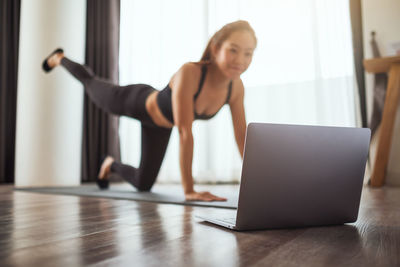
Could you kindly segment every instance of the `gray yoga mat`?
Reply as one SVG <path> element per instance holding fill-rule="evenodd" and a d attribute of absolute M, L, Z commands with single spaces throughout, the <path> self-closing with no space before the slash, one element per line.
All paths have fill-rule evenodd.
<path fill-rule="evenodd" d="M 45 187 L 23 188 L 17 188 L 14 190 L 29 192 L 52 194 L 70 195 L 91 197 L 106 198 L 130 200 L 172 204 L 209 207 L 233 209 L 237 209 L 238 200 L 237 196 L 223 196 L 229 199 L 225 202 L 211 202 L 189 201 L 185 201 L 183 194 L 173 188 L 163 187 L 156 187 L 150 192 L 138 192 L 131 188 L 111 188 L 107 190 L 101 190 L 95 185 L 82 185 L 84 186 L 68 187 Z"/>

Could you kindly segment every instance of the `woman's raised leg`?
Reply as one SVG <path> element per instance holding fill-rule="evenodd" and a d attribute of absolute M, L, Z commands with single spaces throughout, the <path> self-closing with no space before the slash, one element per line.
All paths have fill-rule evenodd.
<path fill-rule="evenodd" d="M 155 89 L 148 85 L 140 84 L 136 84 L 125 86 L 121 86 L 112 83 L 104 79 L 97 77 L 89 67 L 72 61 L 65 57 L 61 60 L 61 65 L 83 84 L 86 92 L 91 100 L 101 109 L 109 113 L 116 115 L 132 117 L 139 120 L 148 119 L 142 117 L 147 114 L 145 108 L 145 102 L 148 95 L 155 90 Z"/>
<path fill-rule="evenodd" d="M 121 116 L 128 116 L 139 120 L 143 122 L 153 124 L 145 108 L 145 102 L 148 95 L 157 89 L 145 84 L 134 84 L 126 86 L 120 86 L 104 79 L 97 77 L 89 67 L 75 62 L 64 56 L 64 53 L 55 53 L 46 59 L 49 67 L 52 68 L 61 65 L 72 75 L 84 85 L 84 88 L 90 99 L 101 109 L 108 113 Z"/>

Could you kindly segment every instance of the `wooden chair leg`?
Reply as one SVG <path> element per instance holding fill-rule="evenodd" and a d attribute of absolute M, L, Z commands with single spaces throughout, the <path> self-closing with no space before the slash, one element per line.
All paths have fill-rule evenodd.
<path fill-rule="evenodd" d="M 371 186 L 378 187 L 382 186 L 385 181 L 386 168 L 388 164 L 389 159 L 389 155 L 395 119 L 396 114 L 398 106 L 400 94 L 400 63 L 396 63 L 391 65 L 389 73 L 389 78 L 381 124 L 380 134 L 378 144 L 374 167 L 371 178 Z"/>

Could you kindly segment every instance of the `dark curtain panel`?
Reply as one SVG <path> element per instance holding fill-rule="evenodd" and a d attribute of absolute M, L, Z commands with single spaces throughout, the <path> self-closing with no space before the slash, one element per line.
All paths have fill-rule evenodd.
<path fill-rule="evenodd" d="M 350 13 L 352 32 L 353 47 L 354 57 L 354 61 L 358 88 L 360 103 L 361 115 L 362 123 L 362 127 L 367 127 L 367 120 L 366 99 L 366 95 L 364 74 L 363 61 L 364 56 L 363 47 L 362 21 L 361 6 L 361 0 L 349 0 L 350 9 Z"/>
<path fill-rule="evenodd" d="M 87 19 L 86 42 L 86 54 L 85 63 L 93 69 L 94 73 L 98 76 L 109 80 L 114 83 L 118 83 L 119 79 L 119 35 L 120 13 L 120 0 L 87 0 Z M 82 164 L 82 181 L 93 181 L 98 174 L 103 155 L 111 155 L 120 161 L 120 151 L 118 131 L 119 121 L 118 117 L 107 114 L 97 108 L 89 99 L 85 93 L 84 102 Z"/>
<path fill-rule="evenodd" d="M 18 61 L 19 35 L 20 13 L 20 0 L 1 0 L 0 3 L 0 86 L 0 183 L 14 183 L 15 150 L 16 109 L 17 87 Z"/>

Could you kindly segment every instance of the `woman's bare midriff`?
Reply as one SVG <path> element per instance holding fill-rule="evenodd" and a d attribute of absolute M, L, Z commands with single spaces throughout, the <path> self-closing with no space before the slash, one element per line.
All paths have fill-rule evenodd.
<path fill-rule="evenodd" d="M 147 97 L 145 105 L 148 113 L 151 118 L 155 124 L 161 127 L 167 128 L 171 128 L 174 126 L 162 113 L 159 107 L 157 102 L 157 98 L 159 91 L 154 91 Z"/>

